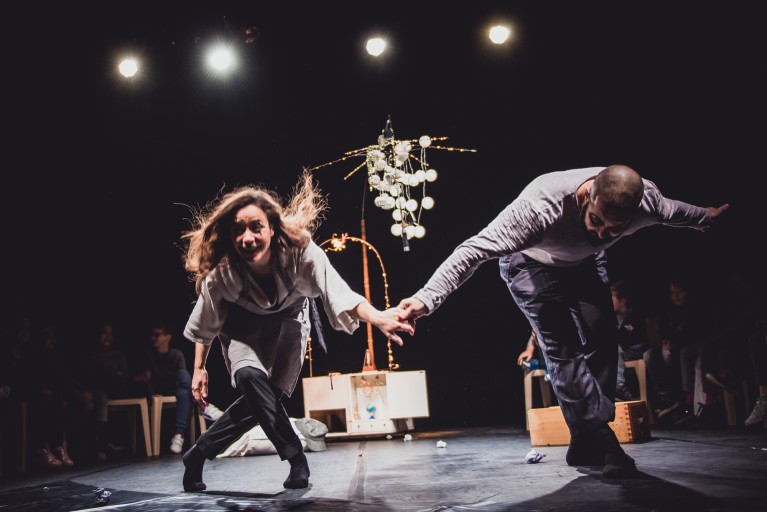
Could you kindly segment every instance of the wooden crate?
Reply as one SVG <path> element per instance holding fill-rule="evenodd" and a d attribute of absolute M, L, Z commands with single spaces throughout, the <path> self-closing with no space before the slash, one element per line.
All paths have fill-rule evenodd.
<path fill-rule="evenodd" d="M 570 441 L 570 434 L 559 405 L 545 408 L 535 408 L 528 410 L 528 421 L 532 446 L 547 446 L 568 445 Z M 642 401 L 616 402 L 615 422 L 609 423 L 620 443 L 645 441 L 650 439 L 650 428 L 648 411 L 646 402 Z"/>

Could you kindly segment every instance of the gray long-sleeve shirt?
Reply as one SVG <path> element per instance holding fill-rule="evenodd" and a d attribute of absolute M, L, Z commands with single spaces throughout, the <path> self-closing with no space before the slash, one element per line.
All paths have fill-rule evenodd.
<path fill-rule="evenodd" d="M 620 238 L 633 233 L 642 228 L 657 224 L 685 227 L 704 228 L 710 223 L 711 217 L 708 209 L 664 197 L 652 181 L 644 179 L 644 194 L 640 207 L 620 236 L 599 245 L 591 244 L 582 226 L 576 193 L 579 186 L 596 175 L 606 167 L 591 167 L 543 174 L 530 182 L 513 202 L 476 235 L 461 243 L 439 267 L 426 284 L 413 296 L 424 303 L 429 314 L 436 310 L 448 296 L 466 281 L 483 262 L 516 252 L 521 252 L 538 262 L 557 267 L 573 266 L 590 256 L 613 245 Z"/>
<path fill-rule="evenodd" d="M 366 299 L 352 290 L 330 263 L 324 250 L 311 241 L 305 249 L 293 249 L 280 255 L 280 266 L 286 270 L 275 276 L 276 300 L 270 303 L 241 264 L 234 263 L 225 258 L 205 279 L 197 301 L 185 327 L 184 334 L 190 340 L 208 345 L 217 337 L 221 341 L 226 366 L 231 376 L 231 385 L 235 386 L 234 375 L 238 369 L 247 366 L 259 368 L 267 374 L 275 386 L 290 396 L 297 382 L 304 360 L 310 329 L 308 298 L 320 297 L 332 328 L 351 334 L 360 323 L 349 312 Z"/>

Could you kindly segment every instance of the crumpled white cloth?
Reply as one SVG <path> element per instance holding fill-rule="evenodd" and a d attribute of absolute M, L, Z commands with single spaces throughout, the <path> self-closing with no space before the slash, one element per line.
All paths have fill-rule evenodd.
<path fill-rule="evenodd" d="M 538 452 L 534 449 L 532 449 L 526 454 L 525 459 L 526 463 L 530 464 L 533 463 L 538 463 L 541 459 L 545 457 L 545 454 L 542 454 Z"/>

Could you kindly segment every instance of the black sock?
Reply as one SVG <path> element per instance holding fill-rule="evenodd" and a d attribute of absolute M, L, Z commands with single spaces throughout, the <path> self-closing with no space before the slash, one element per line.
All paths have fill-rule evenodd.
<path fill-rule="evenodd" d="M 576 433 L 571 433 L 571 438 L 566 455 L 566 464 L 573 466 L 594 466 L 603 465 L 605 453 L 597 444 L 592 433 L 588 431 L 583 431 Z"/>
<path fill-rule="evenodd" d="M 304 452 L 300 452 L 300 453 L 288 459 L 291 467 L 289 475 L 283 484 L 284 487 L 290 489 L 299 489 L 308 487 L 308 480 L 310 473 L 307 460 Z"/>
<path fill-rule="evenodd" d="M 206 487 L 202 480 L 202 472 L 205 461 L 205 456 L 196 444 L 183 455 L 182 460 L 185 467 L 183 478 L 183 487 L 186 492 L 195 492 L 204 491 Z"/>

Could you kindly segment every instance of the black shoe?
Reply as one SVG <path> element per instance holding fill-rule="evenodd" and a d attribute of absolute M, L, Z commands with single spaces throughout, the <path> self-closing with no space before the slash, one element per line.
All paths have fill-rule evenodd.
<path fill-rule="evenodd" d="M 695 426 L 703 428 L 715 428 L 725 426 L 723 412 L 716 404 L 710 405 L 703 404 L 701 403 L 695 416 Z"/>
<path fill-rule="evenodd" d="M 289 489 L 302 489 L 308 487 L 308 481 L 310 474 L 308 462 L 304 453 L 302 452 L 288 459 L 291 466 L 290 472 L 288 477 L 283 484 L 284 488 Z"/>
<path fill-rule="evenodd" d="M 598 447 L 594 438 L 589 432 L 584 432 L 576 435 L 572 435 L 566 456 L 566 463 L 571 466 L 601 466 L 604 462 L 604 451 Z"/>
<path fill-rule="evenodd" d="M 189 492 L 200 492 L 206 490 L 206 486 L 202 480 L 202 472 L 205 460 L 205 456 L 198 447 L 195 445 L 182 456 L 182 461 L 185 467 L 184 475 L 182 480 L 184 491 Z"/>
<path fill-rule="evenodd" d="M 635 477 L 639 473 L 636 467 L 634 459 L 624 453 L 622 454 L 616 454 L 610 453 L 605 456 L 602 474 L 605 478 L 622 479 Z"/>

